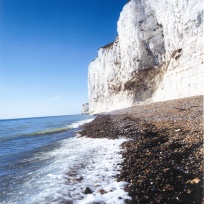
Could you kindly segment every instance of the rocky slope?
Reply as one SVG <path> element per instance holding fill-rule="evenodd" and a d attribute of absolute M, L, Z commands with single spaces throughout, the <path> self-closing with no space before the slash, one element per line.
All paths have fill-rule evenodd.
<path fill-rule="evenodd" d="M 203 77 L 204 79 L 203 55 L 204 51 L 202 42 L 204 41 L 203 36 L 203 0 L 130 0 L 124 7 L 120 15 L 118 23 L 118 36 L 115 41 L 99 49 L 97 58 L 90 63 L 88 84 L 89 88 L 89 109 L 90 113 L 98 113 L 117 109 L 132 106 L 136 104 L 141 104 L 172 99 L 204 94 L 204 88 Z"/>

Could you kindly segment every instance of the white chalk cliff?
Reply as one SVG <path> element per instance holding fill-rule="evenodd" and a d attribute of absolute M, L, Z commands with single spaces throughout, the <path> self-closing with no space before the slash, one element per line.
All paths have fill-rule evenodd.
<path fill-rule="evenodd" d="M 97 58 L 89 64 L 89 70 L 88 78 L 89 96 L 89 109 L 90 113 L 98 113 L 132 106 L 138 104 L 148 103 L 204 94 L 204 48 L 203 44 L 204 40 L 203 33 L 203 9 L 204 5 L 203 0 L 130 0 L 124 7 L 120 15 L 118 23 L 118 37 L 114 42 L 99 49 Z"/>
<path fill-rule="evenodd" d="M 83 104 L 82 103 L 82 107 L 81 114 L 89 114 L 89 104 L 87 103 Z"/>

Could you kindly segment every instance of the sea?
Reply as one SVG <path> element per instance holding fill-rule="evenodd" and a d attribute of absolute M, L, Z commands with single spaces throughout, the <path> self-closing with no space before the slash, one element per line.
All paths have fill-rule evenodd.
<path fill-rule="evenodd" d="M 122 159 L 120 146 L 126 139 L 122 138 L 117 140 L 103 139 L 94 139 L 81 137 L 78 132 L 83 124 L 90 122 L 94 119 L 94 116 L 82 115 L 69 115 L 67 116 L 41 117 L 35 118 L 0 120 L 0 204 L 67 204 L 89 204 L 94 203 L 115 204 L 124 203 L 125 199 L 129 199 L 127 193 L 123 190 L 127 183 L 125 182 L 117 182 L 115 178 L 119 172 Z"/>

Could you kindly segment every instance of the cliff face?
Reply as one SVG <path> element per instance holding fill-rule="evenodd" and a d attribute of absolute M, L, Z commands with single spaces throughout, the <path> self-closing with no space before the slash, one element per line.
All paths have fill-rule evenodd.
<path fill-rule="evenodd" d="M 99 49 L 97 58 L 90 63 L 88 84 L 89 88 L 89 109 L 90 113 L 97 113 L 131 106 L 137 104 L 153 102 L 204 94 L 204 67 L 203 63 L 204 59 L 203 38 L 203 0 L 130 0 L 124 7 L 120 15 L 118 23 L 118 38 L 112 43 Z"/>
<path fill-rule="evenodd" d="M 83 104 L 82 103 L 82 108 L 81 113 L 84 114 L 89 114 L 89 104 L 87 103 Z"/>

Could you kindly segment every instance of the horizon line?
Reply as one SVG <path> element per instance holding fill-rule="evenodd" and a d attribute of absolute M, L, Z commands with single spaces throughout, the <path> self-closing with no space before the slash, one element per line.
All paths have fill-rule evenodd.
<path fill-rule="evenodd" d="M 10 120 L 25 119 L 39 118 L 54 117 L 66 116 L 77 115 L 84 115 L 80 113 L 77 114 L 73 114 L 59 115 L 55 115 L 45 116 L 41 116 L 27 117 L 13 118 L 0 118 L 0 120 Z"/>

